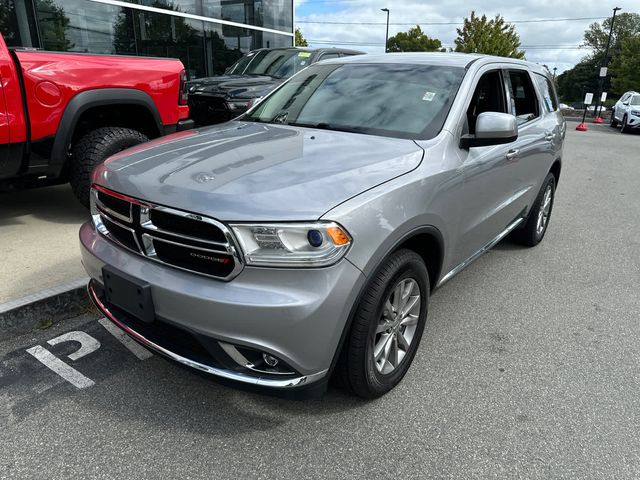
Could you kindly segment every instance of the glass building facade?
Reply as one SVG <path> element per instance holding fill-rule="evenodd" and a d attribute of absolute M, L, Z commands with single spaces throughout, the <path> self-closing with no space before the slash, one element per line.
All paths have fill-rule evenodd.
<path fill-rule="evenodd" d="M 293 46 L 293 0 L 52 0 L 0 0 L 0 30 L 9 46 L 33 47 L 56 51 L 153 56 L 178 58 L 184 63 L 189 79 L 220 74 L 241 56 L 255 48 Z"/>

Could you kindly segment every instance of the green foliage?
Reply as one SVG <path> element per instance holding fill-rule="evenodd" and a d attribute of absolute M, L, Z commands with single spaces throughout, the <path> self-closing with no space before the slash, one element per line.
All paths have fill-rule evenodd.
<path fill-rule="evenodd" d="M 640 34 L 620 40 L 620 53 L 613 61 L 611 65 L 612 73 L 612 85 L 615 91 L 621 93 L 630 90 L 640 91 Z"/>
<path fill-rule="evenodd" d="M 302 34 L 301 30 L 298 28 L 296 28 L 295 33 L 295 41 L 294 46 L 306 47 L 308 46 L 308 42 L 307 41 Z"/>
<path fill-rule="evenodd" d="M 562 101 L 568 103 L 582 101 L 586 92 L 596 93 L 598 88 L 598 79 L 599 61 L 597 57 L 591 56 L 585 58 L 573 68 L 562 73 L 556 77 L 558 95 Z"/>
<path fill-rule="evenodd" d="M 388 52 L 424 52 L 443 51 L 441 42 L 439 39 L 431 38 L 422 31 L 419 25 L 415 27 L 410 28 L 408 32 L 400 32 L 388 39 Z"/>
<path fill-rule="evenodd" d="M 458 36 L 455 41 L 456 46 L 454 51 L 468 53 L 479 53 L 506 57 L 519 58 L 521 59 L 525 57 L 525 51 L 519 50 L 520 44 L 520 39 L 513 25 L 509 24 L 499 15 L 489 21 L 485 14 L 480 17 L 476 16 L 472 10 L 470 18 L 465 18 L 463 27 L 457 29 Z"/>
<path fill-rule="evenodd" d="M 616 16 L 612 36 L 610 51 L 610 56 L 614 57 L 618 55 L 621 47 L 620 43 L 623 39 L 635 36 L 640 35 L 640 14 L 634 13 L 621 13 Z M 605 50 L 608 37 L 611 26 L 611 16 L 600 23 L 592 23 L 584 33 L 584 45 L 593 49 L 595 54 L 603 54 Z"/>

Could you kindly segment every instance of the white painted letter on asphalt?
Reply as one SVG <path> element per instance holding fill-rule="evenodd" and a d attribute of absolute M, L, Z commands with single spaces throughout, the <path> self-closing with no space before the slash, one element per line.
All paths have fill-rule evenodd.
<path fill-rule="evenodd" d="M 74 361 L 87 355 L 95 351 L 100 348 L 100 342 L 84 332 L 80 331 L 72 331 L 59 336 L 46 342 L 52 346 L 68 341 L 77 341 L 81 346 L 77 351 L 69 355 L 68 358 Z"/>
<path fill-rule="evenodd" d="M 87 388 L 95 384 L 94 382 L 55 356 L 50 352 L 41 346 L 39 345 L 25 350 L 51 370 L 56 373 L 79 389 Z"/>

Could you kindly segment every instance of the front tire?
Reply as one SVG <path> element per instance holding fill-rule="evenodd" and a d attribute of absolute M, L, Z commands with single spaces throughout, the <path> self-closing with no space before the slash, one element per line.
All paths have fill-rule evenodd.
<path fill-rule="evenodd" d="M 623 118 L 621 126 L 621 133 L 629 133 L 629 131 L 627 123 L 627 118 L 626 114 Z"/>
<path fill-rule="evenodd" d="M 351 329 L 342 351 L 336 373 L 340 378 L 340 383 L 357 395 L 364 398 L 377 398 L 394 388 L 402 379 L 408 370 L 417 351 L 426 322 L 430 287 L 427 268 L 422 258 L 411 250 L 403 249 L 397 251 L 387 258 L 367 286 L 356 312 Z"/>
<path fill-rule="evenodd" d="M 523 227 L 513 232 L 512 237 L 513 240 L 525 246 L 531 247 L 535 246 L 542 241 L 547 230 L 551 215 L 555 196 L 555 178 L 552 173 L 548 173 Z"/>
<path fill-rule="evenodd" d="M 72 149 L 72 156 L 70 164 L 70 184 L 75 195 L 82 205 L 88 208 L 91 182 L 91 174 L 94 168 L 112 155 L 131 147 L 149 141 L 145 135 L 133 129 L 117 127 L 103 127 L 89 132 L 77 141 Z"/>

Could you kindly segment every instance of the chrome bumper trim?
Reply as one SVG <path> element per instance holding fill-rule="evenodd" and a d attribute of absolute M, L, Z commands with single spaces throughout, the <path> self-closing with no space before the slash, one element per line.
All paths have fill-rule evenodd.
<path fill-rule="evenodd" d="M 112 322 L 135 340 L 142 344 L 142 345 L 186 366 L 220 377 L 231 380 L 263 387 L 282 389 L 300 387 L 317 381 L 326 376 L 328 369 L 313 374 L 300 376 L 281 380 L 271 379 L 246 375 L 241 373 L 209 366 L 189 359 L 181 356 L 149 340 L 134 330 L 120 322 L 100 300 L 90 282 L 88 283 L 87 289 L 91 299 L 99 310 Z"/>

